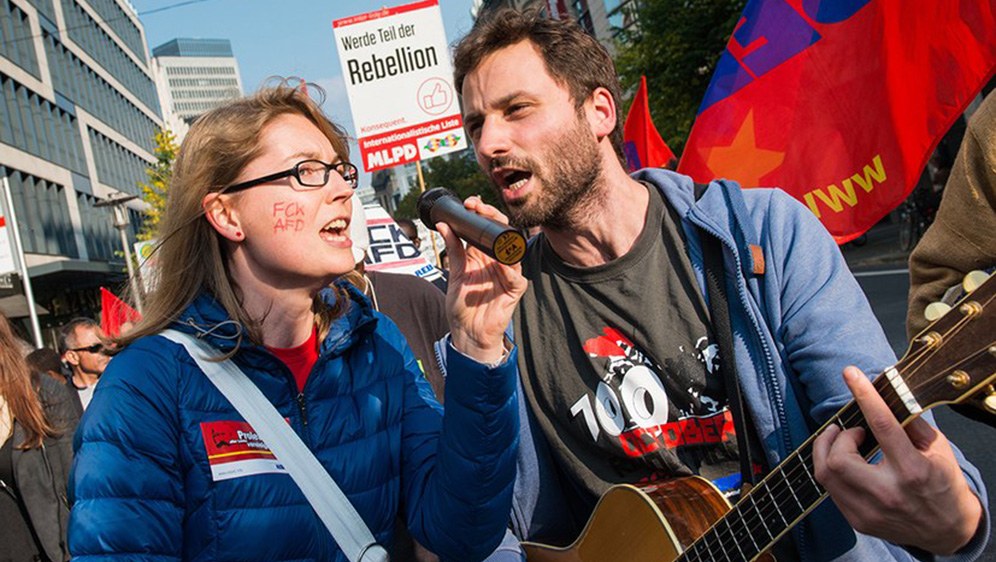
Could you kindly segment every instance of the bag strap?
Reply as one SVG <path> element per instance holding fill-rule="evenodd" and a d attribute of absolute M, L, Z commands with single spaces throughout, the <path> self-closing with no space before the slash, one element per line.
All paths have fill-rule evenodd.
<path fill-rule="evenodd" d="M 753 484 L 753 462 L 750 445 L 751 437 L 747 422 L 746 412 L 736 370 L 736 365 L 726 285 L 721 242 L 709 232 L 699 229 L 705 268 L 705 275 L 713 330 L 721 355 L 719 366 L 722 374 L 737 437 L 742 483 Z M 695 183 L 696 200 L 703 194 L 708 185 Z"/>
<path fill-rule="evenodd" d="M 247 376 L 231 360 L 217 361 L 218 352 L 205 342 L 185 333 L 167 329 L 158 334 L 183 346 L 207 377 L 245 419 L 288 471 L 347 558 L 353 562 L 367 561 L 386 562 L 390 559 L 385 549 L 377 543 L 371 532 L 348 499 L 322 465 L 271 403 Z"/>

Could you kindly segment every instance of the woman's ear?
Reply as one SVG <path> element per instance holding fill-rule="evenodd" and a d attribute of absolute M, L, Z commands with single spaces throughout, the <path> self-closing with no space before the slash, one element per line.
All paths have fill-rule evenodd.
<path fill-rule="evenodd" d="M 245 236 L 237 211 L 232 204 L 231 199 L 223 194 L 209 193 L 202 199 L 202 207 L 209 222 L 219 234 L 230 241 L 237 242 L 244 240 Z"/>

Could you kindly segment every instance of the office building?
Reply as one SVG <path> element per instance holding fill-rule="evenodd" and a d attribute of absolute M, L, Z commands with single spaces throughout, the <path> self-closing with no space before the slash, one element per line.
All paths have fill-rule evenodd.
<path fill-rule="evenodd" d="M 228 100 L 242 96 L 243 91 L 238 66 L 229 41 L 225 39 L 200 39 L 176 38 L 153 49 L 153 72 L 158 88 L 165 123 L 176 134 L 178 143 L 182 140 L 194 119 Z"/>
<path fill-rule="evenodd" d="M 96 315 L 99 311 L 99 286 L 121 287 L 126 279 L 121 240 L 115 228 L 112 209 L 98 203 L 140 193 L 138 183 L 146 179 L 145 169 L 153 160 L 154 133 L 162 125 L 158 97 L 150 69 L 144 31 L 134 8 L 125 0 L 0 0 L 0 177 L 7 177 L 12 193 L 14 210 L 36 301 L 50 313 L 42 318 L 42 325 L 56 325 L 73 315 Z M 131 240 L 140 226 L 142 201 L 136 200 L 127 203 Z M 20 285 L 8 277 L 0 280 L 0 297 L 19 292 Z"/>

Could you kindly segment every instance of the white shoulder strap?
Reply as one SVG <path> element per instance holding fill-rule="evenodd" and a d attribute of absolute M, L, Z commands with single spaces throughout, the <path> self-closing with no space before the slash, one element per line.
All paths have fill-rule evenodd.
<path fill-rule="evenodd" d="M 233 405 L 286 468 L 347 558 L 353 562 L 386 562 L 390 559 L 385 549 L 377 544 L 369 529 L 343 492 L 291 427 L 247 376 L 231 360 L 217 361 L 218 352 L 206 343 L 191 336 L 168 328 L 159 334 L 183 346 L 208 378 Z"/>

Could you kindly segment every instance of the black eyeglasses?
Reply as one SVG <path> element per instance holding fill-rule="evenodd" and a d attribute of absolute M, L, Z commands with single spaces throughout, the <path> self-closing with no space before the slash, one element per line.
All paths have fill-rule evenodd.
<path fill-rule="evenodd" d="M 100 343 L 98 343 L 85 347 L 75 348 L 71 348 L 70 351 L 77 352 L 87 352 L 96 354 L 102 352 L 104 349 L 104 344 Z"/>
<path fill-rule="evenodd" d="M 243 190 L 290 176 L 296 177 L 297 185 L 291 182 L 291 187 L 298 191 L 308 191 L 323 187 L 328 183 L 331 171 L 335 170 L 352 189 L 356 189 L 358 182 L 358 171 L 356 166 L 349 162 L 341 161 L 331 164 L 326 163 L 319 160 L 305 160 L 296 164 L 293 168 L 244 182 L 234 184 L 220 191 L 226 193 L 231 193 Z"/>

